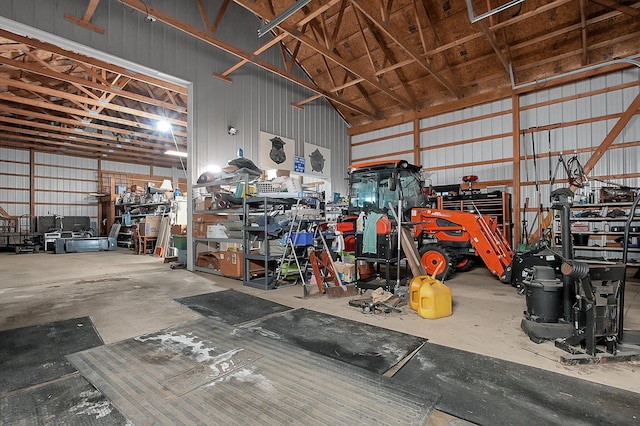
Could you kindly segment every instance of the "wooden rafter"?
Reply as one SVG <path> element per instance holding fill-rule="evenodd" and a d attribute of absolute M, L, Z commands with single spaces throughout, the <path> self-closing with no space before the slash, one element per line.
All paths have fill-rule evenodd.
<path fill-rule="evenodd" d="M 498 57 L 500 61 L 505 69 L 505 71 L 508 75 L 510 71 L 510 62 L 502 51 L 496 38 L 492 31 L 489 28 L 483 21 L 478 21 L 477 23 L 486 37 L 495 53 Z"/>
<path fill-rule="evenodd" d="M 316 93 L 321 94 L 332 101 L 358 113 L 366 116 L 371 117 L 371 113 L 359 107 L 334 96 L 329 92 L 322 89 L 311 83 L 289 73 L 281 70 L 268 62 L 252 58 L 251 54 L 240 49 L 228 43 L 214 37 L 190 25 L 175 19 L 157 9 L 147 6 L 138 0 L 118 0 L 122 3 L 141 13 L 147 13 L 147 9 L 159 21 L 188 34 L 196 38 L 235 56 L 241 59 L 247 59 L 257 66 L 282 77 L 290 81 L 306 88 Z"/>
<path fill-rule="evenodd" d="M 82 134 L 86 131 L 92 137 L 97 137 L 101 139 L 110 139 L 109 134 L 112 133 L 121 135 L 121 141 L 126 142 L 136 141 L 136 143 L 144 145 L 148 143 L 174 143 L 173 139 L 164 136 L 154 135 L 134 131 L 124 128 L 115 128 L 111 126 L 93 123 L 86 123 L 79 119 L 78 120 L 61 117 L 55 117 L 55 121 L 61 124 L 54 127 L 60 127 L 59 131 L 64 128 L 71 129 L 76 133 Z M 31 123 L 30 119 L 39 119 L 51 122 L 53 117 L 48 113 L 40 113 L 28 110 L 10 107 L 0 103 L 0 112 L 10 113 L 16 116 L 29 117 L 29 120 L 19 122 L 25 125 Z M 184 143 L 182 138 L 178 138 L 177 141 L 179 145 Z M 87 131 L 92 128 L 95 131 Z M 116 136 L 116 142 L 119 136 Z M 51 129 L 45 126 L 46 129 Z"/>
<path fill-rule="evenodd" d="M 137 109 L 125 107 L 106 102 L 102 100 L 96 100 L 81 96 L 75 95 L 65 92 L 41 86 L 0 77 L 0 84 L 28 90 L 45 95 L 52 96 L 62 99 L 66 99 L 115 111 L 122 113 L 128 114 L 135 117 L 138 116 L 153 120 L 159 120 L 164 118 L 160 115 L 143 112 Z M 184 120 L 169 118 L 168 121 L 172 124 L 186 128 L 188 123 Z M 91 114 L 96 114 L 98 112 L 90 111 Z"/>
<path fill-rule="evenodd" d="M 460 97 L 460 90 L 442 76 L 438 71 L 434 70 L 432 64 L 427 61 L 417 50 L 405 42 L 400 35 L 397 35 L 391 32 L 385 24 L 379 19 L 371 8 L 365 1 L 357 0 L 351 0 L 351 4 L 361 12 L 384 33 L 389 37 L 421 66 L 452 94 L 457 97 Z"/>
<path fill-rule="evenodd" d="M 384 55 L 385 61 L 391 64 L 395 64 L 398 62 L 396 57 L 394 51 L 386 46 L 381 35 L 371 21 L 365 18 L 368 28 L 370 32 L 373 36 Z M 415 96 L 413 92 L 409 87 L 406 76 L 404 74 L 401 67 L 394 69 L 394 71 L 404 90 L 414 106 L 414 109 L 417 108 L 417 104 Z M 360 12 L 356 12 L 357 15 Z"/>
<path fill-rule="evenodd" d="M 80 122 L 82 125 L 88 123 L 88 119 L 93 117 L 92 113 L 82 111 L 76 108 L 72 108 L 42 101 L 18 96 L 6 93 L 0 93 L 0 100 L 37 107 L 44 108 L 45 110 L 61 112 L 73 116 L 78 116 L 82 118 Z M 148 125 L 125 119 L 102 114 L 101 119 L 104 121 L 125 126 L 153 131 L 156 130 L 154 125 Z M 177 136 L 186 137 L 186 132 L 178 130 L 173 131 Z"/>
<path fill-rule="evenodd" d="M 14 34 L 0 28 L 0 37 L 7 38 L 26 45 L 47 51 L 65 57 L 78 63 L 89 64 L 98 68 L 104 69 L 114 73 L 121 74 L 157 87 L 165 88 L 184 95 L 188 95 L 186 87 L 175 84 L 153 77 L 139 73 L 133 73 L 127 69 L 92 58 L 80 54 L 65 50 L 57 46 L 26 37 Z"/>
<path fill-rule="evenodd" d="M 244 65 L 251 62 L 249 59 L 243 59 L 225 71 L 221 73 L 214 73 L 213 75 L 225 81 L 229 82 L 233 81 L 227 76 Z M 269 41 L 252 53 L 253 56 L 257 56 L 264 52 L 274 45 L 281 42 L 287 35 L 283 33 Z"/>
<path fill-rule="evenodd" d="M 331 36 L 330 41 L 331 50 L 333 50 L 336 43 L 339 32 L 342 22 L 344 15 L 345 10 L 348 0 L 341 0 L 340 10 L 339 10 L 337 19 L 334 28 L 334 30 Z"/>
<path fill-rule="evenodd" d="M 588 62 L 588 48 L 587 27 L 586 23 L 587 19 L 586 14 L 586 4 L 585 0 L 579 0 L 581 27 L 582 58 L 581 63 L 584 67 Z"/>
<path fill-rule="evenodd" d="M 441 41 L 438 32 L 434 29 L 432 21 L 424 2 L 420 1 L 421 2 L 413 2 L 414 10 L 414 16 L 419 33 L 422 46 L 424 52 L 428 52 L 429 50 L 426 42 L 426 38 L 423 31 L 420 16 L 418 9 L 418 4 L 420 4 L 426 18 L 427 23 L 432 32 L 435 39 L 438 45 L 441 45 Z M 444 61 L 451 77 L 450 77 L 455 87 L 459 87 L 458 83 L 455 79 L 454 74 L 452 70 L 451 65 L 446 55 L 443 55 Z"/>
<path fill-rule="evenodd" d="M 621 4 L 615 0 L 590 0 L 593 2 L 609 8 L 617 10 L 623 13 L 633 17 L 640 17 L 640 11 L 629 6 Z"/>
<path fill-rule="evenodd" d="M 296 30 L 296 27 L 301 25 L 301 21 L 309 22 L 309 15 L 295 25 L 289 25 L 284 22 L 278 26 L 292 37 L 300 41 L 314 51 L 326 57 L 357 77 L 362 79 L 388 95 L 392 98 L 409 108 L 413 108 L 410 102 L 387 87 L 378 82 L 376 78 L 363 70 L 358 69 L 351 63 L 338 56 L 334 52 L 330 52 L 318 42 Z M 268 10 L 247 0 L 236 0 L 236 2 L 267 21 L 272 20 L 275 16 Z M 120 0 L 123 1 L 132 1 L 130 0 Z"/>
<path fill-rule="evenodd" d="M 132 92 L 124 91 L 122 87 L 113 85 L 106 85 L 103 83 L 96 83 L 90 80 L 63 73 L 52 67 L 47 63 L 38 58 L 38 61 L 43 67 L 38 67 L 31 63 L 18 61 L 0 56 L 0 63 L 14 68 L 28 71 L 32 73 L 42 75 L 72 84 L 93 89 L 107 93 L 116 93 L 118 96 L 128 98 L 140 102 L 149 104 L 179 112 L 184 112 L 183 108 L 177 107 L 177 105 L 160 101 L 152 98 L 143 96 Z M 31 51 L 26 54 L 32 57 Z"/>
<path fill-rule="evenodd" d="M 227 9 L 230 2 L 230 0 L 224 0 L 222 4 L 221 5 L 215 20 L 214 23 L 210 29 L 210 33 L 215 33 L 221 22 L 223 17 L 225 14 Z"/>
<path fill-rule="evenodd" d="M 600 145 L 596 149 L 593 154 L 585 164 L 583 168 L 585 173 L 588 174 L 602 157 L 607 150 L 613 143 L 631 119 L 633 117 L 638 114 L 638 110 L 640 109 L 640 94 L 638 94 L 628 107 L 622 114 L 611 130 L 606 136 Z M 574 187 L 571 189 L 575 191 Z"/>
<path fill-rule="evenodd" d="M 322 97 L 322 96 L 317 94 L 313 96 L 312 96 L 295 103 L 292 103 L 292 107 L 293 106 L 299 109 L 302 109 L 302 105 L 303 105 L 317 99 Z"/>
<path fill-rule="evenodd" d="M 211 32 L 210 27 L 211 29 L 211 26 L 209 22 L 207 14 L 203 0 L 196 0 L 201 17 L 202 18 L 204 27 L 207 32 Z"/>
<path fill-rule="evenodd" d="M 64 15 L 65 19 L 69 21 L 84 27 L 90 30 L 100 34 L 104 34 L 104 29 L 90 22 L 100 1 L 101 0 L 90 0 L 86 10 L 82 18 L 78 18 L 73 15 L 69 14 Z"/>

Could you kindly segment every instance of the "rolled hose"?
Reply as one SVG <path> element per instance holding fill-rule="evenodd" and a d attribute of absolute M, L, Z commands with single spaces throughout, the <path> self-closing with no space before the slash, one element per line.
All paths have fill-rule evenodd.
<path fill-rule="evenodd" d="M 587 263 L 574 261 L 572 260 L 566 260 L 561 266 L 561 270 L 562 274 L 576 279 L 583 279 L 588 275 L 589 271 L 589 266 Z"/>

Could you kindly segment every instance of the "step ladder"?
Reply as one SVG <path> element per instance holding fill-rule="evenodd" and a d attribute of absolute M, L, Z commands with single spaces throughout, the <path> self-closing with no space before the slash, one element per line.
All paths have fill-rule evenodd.
<path fill-rule="evenodd" d="M 276 276 L 276 282 L 280 282 L 281 279 L 285 279 L 290 274 L 291 268 L 295 265 L 302 284 L 305 285 L 304 271 L 306 271 L 307 263 L 302 268 L 296 252 L 296 245 L 292 238 L 292 235 L 298 235 L 300 232 L 302 224 L 302 220 L 299 216 L 300 199 L 298 199 L 290 221 L 288 232 L 286 234 L 286 242 L 284 251 L 279 262 L 279 265 Z"/>

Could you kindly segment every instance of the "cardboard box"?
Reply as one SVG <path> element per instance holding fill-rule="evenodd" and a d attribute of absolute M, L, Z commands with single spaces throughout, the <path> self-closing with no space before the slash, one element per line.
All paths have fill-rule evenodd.
<path fill-rule="evenodd" d="M 243 275 L 243 253 L 239 252 L 229 251 L 219 252 L 220 258 L 220 272 L 225 276 L 233 278 L 241 278 Z"/>
<path fill-rule="evenodd" d="M 220 270 L 220 264 L 219 260 L 220 254 L 219 252 L 202 252 L 198 254 L 196 262 L 196 266 L 201 267 L 207 268 L 215 270 Z"/>
<path fill-rule="evenodd" d="M 188 228 L 184 225 L 172 225 L 171 230 L 172 235 L 186 235 L 187 229 Z"/>
<path fill-rule="evenodd" d="M 337 261 L 338 262 L 334 262 L 335 267 L 336 271 L 335 271 L 343 282 L 350 283 L 356 281 L 356 268 L 355 264 L 345 263 Z"/>
<path fill-rule="evenodd" d="M 140 236 L 153 237 L 157 237 L 158 235 L 161 222 L 162 218 L 161 216 L 147 216 L 144 221 L 139 223 L 139 232 Z"/>
<path fill-rule="evenodd" d="M 212 214 L 202 214 L 198 213 L 192 215 L 192 221 L 193 227 L 192 236 L 202 238 L 207 238 L 208 226 L 214 224 L 226 221 L 228 218 L 227 216 Z"/>
<path fill-rule="evenodd" d="M 207 224 L 206 238 L 228 238 L 227 234 L 225 232 L 226 229 L 223 224 Z"/>

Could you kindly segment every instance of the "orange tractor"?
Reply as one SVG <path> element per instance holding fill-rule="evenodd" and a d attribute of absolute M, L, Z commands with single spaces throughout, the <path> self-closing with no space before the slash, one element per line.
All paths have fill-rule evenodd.
<path fill-rule="evenodd" d="M 412 165 L 403 160 L 389 160 L 351 165 L 349 169 L 349 186 L 350 192 L 349 213 L 355 215 L 363 212 L 390 213 L 390 209 L 397 210 L 403 226 L 412 226 L 421 261 L 429 275 L 435 274 L 440 281 L 447 278 L 455 271 L 469 271 L 474 263 L 480 260 L 497 276 L 504 282 L 508 280 L 505 276 L 513 257 L 513 251 L 498 227 L 496 217 L 482 214 L 476 209 L 474 213 L 452 210 L 441 210 L 429 207 L 428 197 L 421 179 L 419 166 Z"/>

